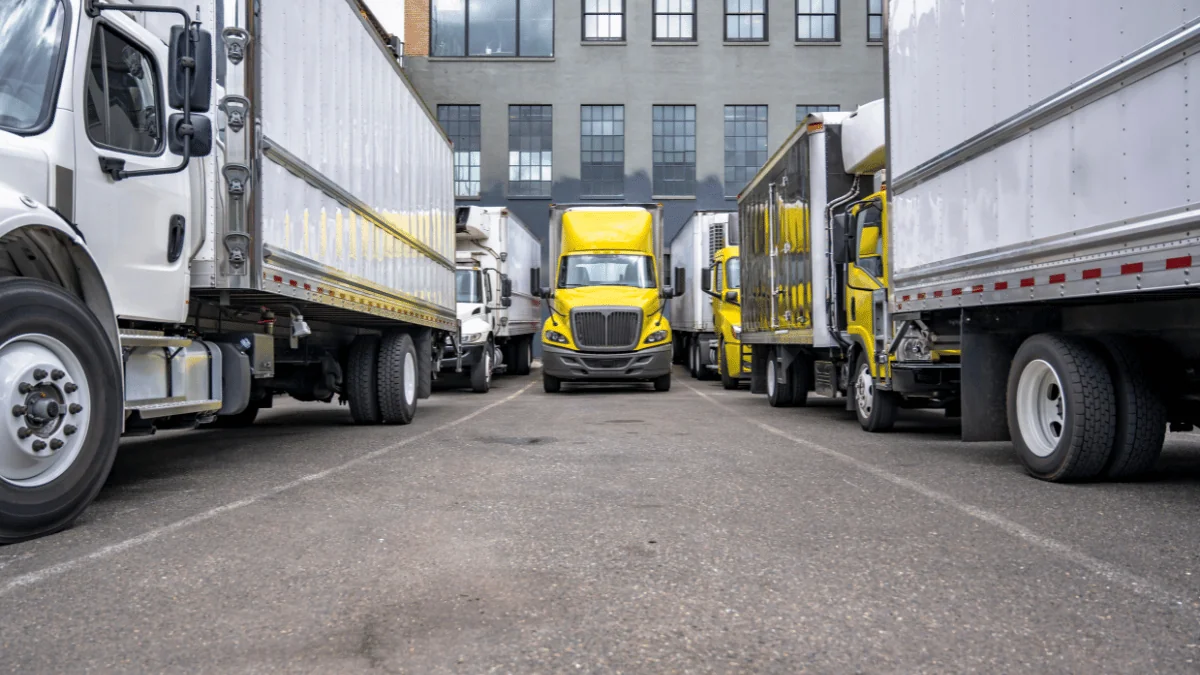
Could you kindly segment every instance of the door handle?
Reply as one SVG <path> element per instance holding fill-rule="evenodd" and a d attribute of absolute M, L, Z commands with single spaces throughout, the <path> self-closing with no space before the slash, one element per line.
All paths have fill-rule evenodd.
<path fill-rule="evenodd" d="M 184 237 L 186 230 L 186 222 L 184 216 L 176 214 L 171 216 L 169 225 L 168 238 L 167 260 L 170 264 L 176 262 L 182 255 L 184 244 Z"/>

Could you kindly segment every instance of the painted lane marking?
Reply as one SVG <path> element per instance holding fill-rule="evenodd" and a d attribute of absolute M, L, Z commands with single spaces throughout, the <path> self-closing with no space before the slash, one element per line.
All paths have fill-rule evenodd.
<path fill-rule="evenodd" d="M 30 586 L 73 570 L 87 563 L 105 559 L 173 533 L 233 511 L 255 504 L 273 496 L 344 471 L 355 466 L 378 458 L 410 444 L 462 424 L 490 410 L 513 400 L 533 386 L 534 382 L 530 382 L 514 393 L 462 417 L 324 470 L 304 476 L 249 497 L 222 505 L 146 532 L 140 535 L 101 548 L 82 556 L 14 577 L 0 586 L 0 597 L 20 588 Z"/>

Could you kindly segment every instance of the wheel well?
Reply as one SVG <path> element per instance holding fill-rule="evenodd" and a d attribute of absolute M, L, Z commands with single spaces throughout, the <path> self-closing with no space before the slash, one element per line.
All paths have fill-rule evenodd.
<path fill-rule="evenodd" d="M 74 241 L 68 233 L 50 226 L 28 226 L 13 230 L 0 237 L 0 278 L 22 277 L 40 279 L 57 285 L 83 301 L 96 317 L 108 336 L 114 352 L 120 362 L 119 335 L 114 311 L 103 277 L 87 249 Z"/>

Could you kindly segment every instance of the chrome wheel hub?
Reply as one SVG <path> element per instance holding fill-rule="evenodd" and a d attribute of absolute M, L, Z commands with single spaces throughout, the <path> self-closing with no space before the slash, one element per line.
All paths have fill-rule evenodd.
<path fill-rule="evenodd" d="M 856 402 L 859 412 L 864 418 L 869 418 L 873 411 L 874 382 L 868 366 L 865 363 L 861 368 L 858 375 L 855 388 Z"/>

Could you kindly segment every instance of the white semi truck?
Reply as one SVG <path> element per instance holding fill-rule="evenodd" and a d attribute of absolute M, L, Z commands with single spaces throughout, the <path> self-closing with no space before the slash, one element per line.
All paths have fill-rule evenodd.
<path fill-rule="evenodd" d="M 880 397 L 918 386 L 961 416 L 964 441 L 1011 440 L 1029 473 L 1044 480 L 1122 479 L 1153 467 L 1168 427 L 1183 431 L 1200 421 L 1200 295 L 1191 273 L 1200 263 L 1200 184 L 1192 178 L 1200 89 L 1188 83 L 1200 63 L 1200 7 L 1176 0 L 1145 2 L 1040 3 L 1034 14 L 970 0 L 936 3 L 890 0 L 887 19 L 888 205 L 886 236 L 889 298 L 876 304 L 880 366 L 892 362 L 874 385 Z"/>
<path fill-rule="evenodd" d="M 684 224 L 668 246 L 669 253 L 664 268 L 681 267 L 686 269 L 686 277 L 693 288 L 679 289 L 683 294 L 669 302 L 669 317 L 674 333 L 674 356 L 676 363 L 684 363 L 694 378 L 707 379 L 717 372 L 715 356 L 718 343 L 718 337 L 714 322 L 712 299 L 703 288 L 707 270 L 712 267 L 716 253 L 736 241 L 735 235 L 738 213 L 729 211 L 696 211 Z"/>
<path fill-rule="evenodd" d="M 454 218 L 451 146 L 402 73 L 385 37 L 364 6 L 353 0 L 293 0 L 261 3 L 224 0 L 176 0 L 173 6 L 75 0 L 32 0 L 6 4 L 0 19 L 0 401 L 0 542 L 11 542 L 65 528 L 95 497 L 112 466 L 120 436 L 207 423 L 246 424 L 279 393 L 301 400 L 346 400 L 357 423 L 408 423 L 440 366 L 445 340 L 458 341 L 454 302 Z"/>
<path fill-rule="evenodd" d="M 445 345 L 447 359 L 443 367 L 446 371 L 468 369 L 471 390 L 481 393 L 489 391 L 492 373 L 500 370 L 519 375 L 528 375 L 531 369 L 533 340 L 541 321 L 541 300 L 533 295 L 532 276 L 542 260 L 541 244 L 514 214 L 502 207 L 460 206 L 456 212 L 456 297 L 458 318 L 461 324 L 461 363 L 454 351 L 452 342 Z"/>

